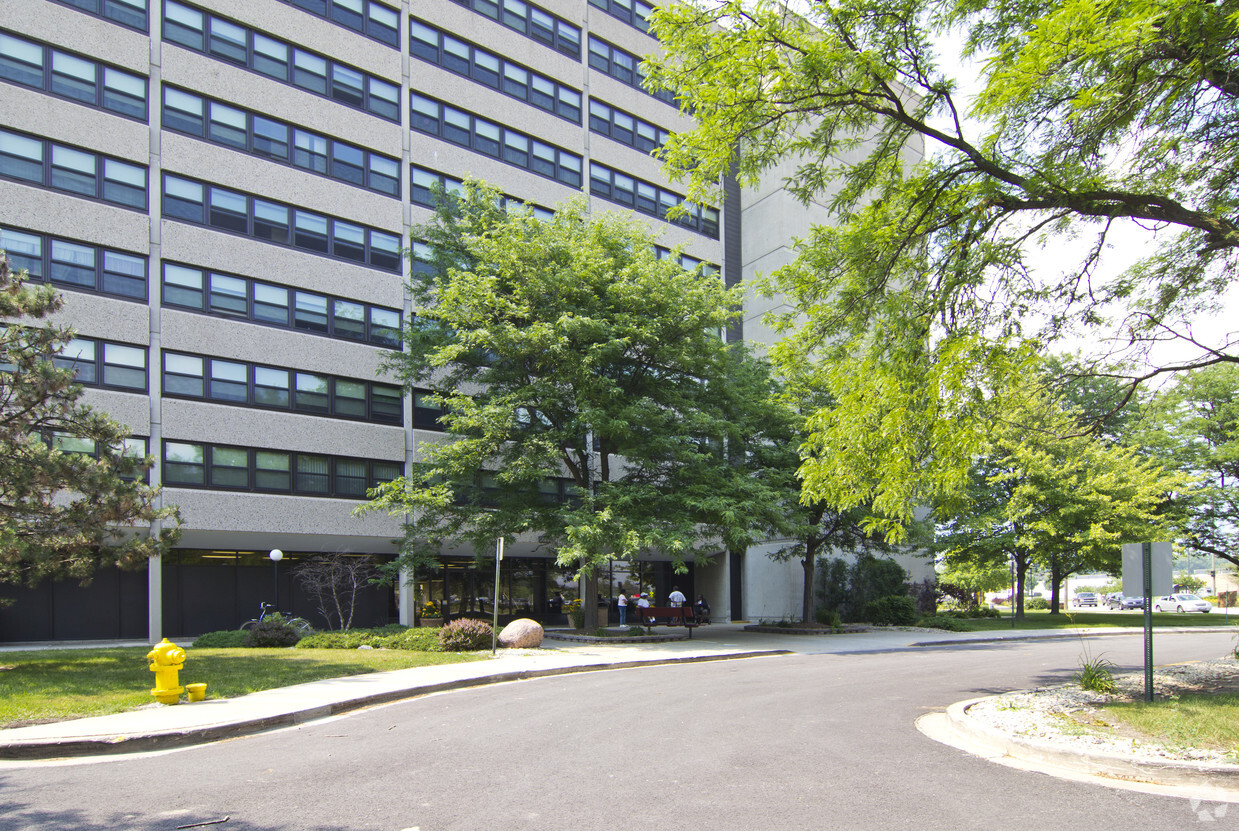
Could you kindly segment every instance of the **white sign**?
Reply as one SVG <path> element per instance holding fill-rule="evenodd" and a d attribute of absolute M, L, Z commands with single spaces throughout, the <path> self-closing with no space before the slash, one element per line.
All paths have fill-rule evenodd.
<path fill-rule="evenodd" d="M 1123 595 L 1127 597 L 1140 597 L 1144 596 L 1143 565 L 1143 543 L 1127 543 L 1122 545 L 1123 583 Z M 1173 586 L 1172 561 L 1172 542 L 1153 542 L 1152 547 L 1152 597 L 1166 596 L 1170 594 Z"/>

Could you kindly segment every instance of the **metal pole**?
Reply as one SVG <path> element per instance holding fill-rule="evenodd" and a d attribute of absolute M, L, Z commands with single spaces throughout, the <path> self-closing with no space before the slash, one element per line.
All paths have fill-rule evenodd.
<path fill-rule="evenodd" d="M 274 604 L 272 610 L 274 612 L 278 612 L 278 562 L 283 558 L 283 552 L 279 549 L 274 549 L 269 552 L 269 557 L 273 563 L 273 596 Z"/>
<path fill-rule="evenodd" d="M 495 564 L 494 593 L 493 621 L 492 630 L 492 656 L 495 656 L 497 649 L 497 638 L 500 592 L 500 564 L 503 557 L 504 541 L 503 536 L 497 538 Z"/>
<path fill-rule="evenodd" d="M 1145 690 L 1144 701 L 1153 702 L 1153 664 L 1152 629 L 1152 543 L 1142 543 L 1143 569 L 1144 615 L 1145 637 L 1145 666 L 1144 670 Z"/>

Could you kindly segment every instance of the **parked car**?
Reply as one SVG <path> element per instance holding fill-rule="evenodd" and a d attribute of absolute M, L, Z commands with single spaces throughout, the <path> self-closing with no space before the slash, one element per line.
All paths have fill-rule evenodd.
<path fill-rule="evenodd" d="M 1145 600 L 1143 596 L 1139 597 L 1125 597 L 1121 598 L 1121 609 L 1126 610 L 1142 610 L 1144 607 Z"/>
<path fill-rule="evenodd" d="M 1160 612 L 1164 611 L 1209 613 L 1212 609 L 1212 604 L 1192 594 L 1179 593 L 1171 595 L 1155 598 L 1153 602 L 1153 610 Z"/>
<path fill-rule="evenodd" d="M 1098 607 L 1098 598 L 1096 594 L 1092 592 L 1080 592 L 1075 595 L 1073 599 L 1074 605 L 1078 607 L 1089 606 Z"/>

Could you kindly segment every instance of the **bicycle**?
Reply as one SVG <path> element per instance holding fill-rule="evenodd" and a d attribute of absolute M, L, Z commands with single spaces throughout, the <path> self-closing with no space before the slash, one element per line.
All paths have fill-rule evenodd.
<path fill-rule="evenodd" d="M 250 631 L 260 623 L 270 617 L 279 616 L 284 623 L 289 626 L 300 636 L 306 636 L 314 632 L 314 628 L 311 623 L 303 618 L 294 616 L 290 613 L 281 613 L 273 610 L 273 604 L 260 603 L 260 614 L 257 618 L 248 620 L 238 628 L 242 631 Z"/>

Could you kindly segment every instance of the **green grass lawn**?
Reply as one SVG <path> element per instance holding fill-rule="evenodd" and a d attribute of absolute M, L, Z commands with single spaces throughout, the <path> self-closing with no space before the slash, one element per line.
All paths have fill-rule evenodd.
<path fill-rule="evenodd" d="M 1018 630 L 1069 629 L 1084 627 L 1098 628 L 1131 627 L 1143 628 L 1144 624 L 1144 612 L 1080 612 L 1074 611 L 1053 615 L 1043 610 L 1025 610 L 1025 620 L 1015 622 L 1014 628 Z M 1212 626 L 1239 625 L 1239 610 L 1233 610 L 1229 618 L 1222 610 L 1217 609 L 1207 614 L 1153 613 L 1153 627 L 1184 626 Z M 1008 611 L 1004 610 L 1001 618 L 968 619 L 966 623 L 975 631 L 991 631 L 1012 630 L 1012 624 Z"/>
<path fill-rule="evenodd" d="M 153 702 L 154 675 L 145 657 L 150 647 L 22 651 L 0 653 L 0 728 L 38 721 L 54 721 L 127 711 Z M 401 650 L 277 649 L 190 649 L 178 683 L 207 682 L 207 698 L 231 698 L 253 692 L 317 680 L 405 668 L 479 660 L 489 655 L 474 653 L 437 653 Z"/>
<path fill-rule="evenodd" d="M 1101 706 L 1102 711 L 1110 718 L 1151 739 L 1171 747 L 1205 748 L 1226 751 L 1232 755 L 1239 755 L 1239 746 L 1235 736 L 1234 725 L 1239 722 L 1239 696 L 1231 693 L 1186 694 L 1174 699 L 1149 703 L 1142 701 L 1108 703 Z"/>

